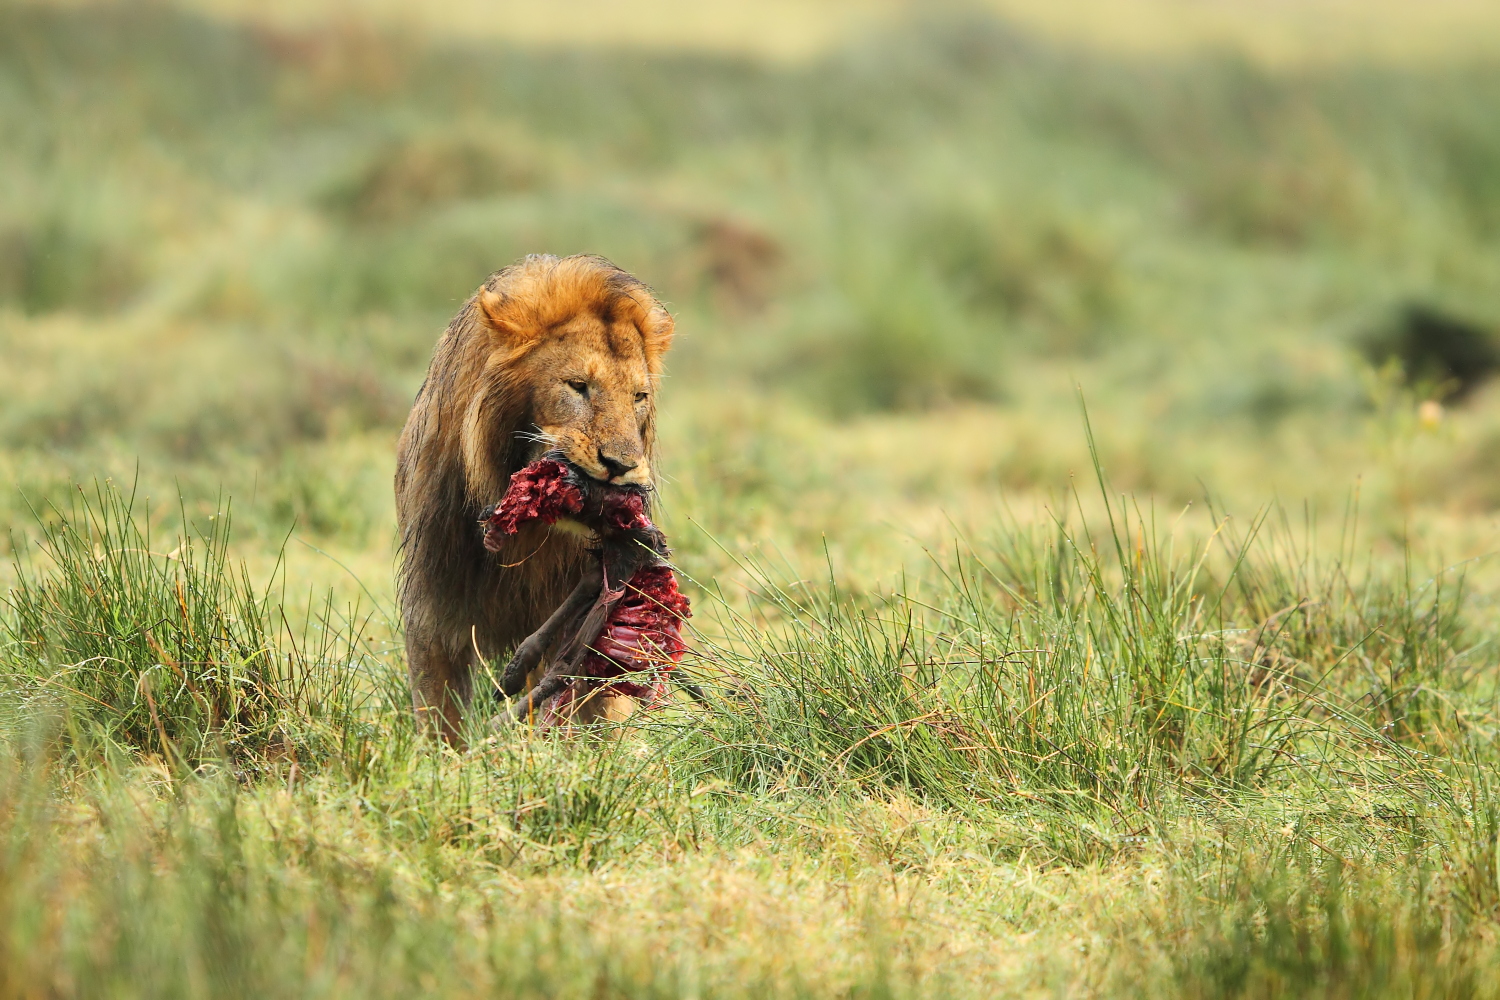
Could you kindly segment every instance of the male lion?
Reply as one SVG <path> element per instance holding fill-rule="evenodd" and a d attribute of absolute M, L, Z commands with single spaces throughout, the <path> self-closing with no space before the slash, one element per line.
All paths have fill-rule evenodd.
<path fill-rule="evenodd" d="M 414 708 L 422 725 L 451 741 L 473 692 L 479 657 L 497 657 L 531 634 L 568 595 L 584 569 L 588 535 L 575 524 L 524 528 L 493 554 L 485 549 L 478 521 L 482 510 L 502 497 L 511 475 L 546 451 L 560 451 L 581 470 L 603 482 L 647 485 L 653 482 L 655 390 L 673 334 L 674 320 L 643 283 L 598 256 L 533 255 L 492 275 L 458 312 L 441 338 L 399 442 L 395 489 L 401 551 L 399 587 Z M 627 698 L 594 698 L 581 710 L 591 717 L 622 717 L 635 707 Z"/>

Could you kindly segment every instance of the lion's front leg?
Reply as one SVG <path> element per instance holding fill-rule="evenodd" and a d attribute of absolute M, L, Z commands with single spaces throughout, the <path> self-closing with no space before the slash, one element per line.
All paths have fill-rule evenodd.
<path fill-rule="evenodd" d="M 420 727 L 425 732 L 442 737 L 446 742 L 456 747 L 461 745 L 460 731 L 463 715 L 472 695 L 471 654 L 466 653 L 456 655 L 429 637 L 409 633 L 407 640 L 408 670 L 414 710 Z"/>

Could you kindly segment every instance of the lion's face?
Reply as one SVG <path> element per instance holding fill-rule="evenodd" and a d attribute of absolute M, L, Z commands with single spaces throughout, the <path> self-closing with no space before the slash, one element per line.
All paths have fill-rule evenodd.
<path fill-rule="evenodd" d="M 653 409 L 654 380 L 648 367 L 642 336 L 634 323 L 624 319 L 612 322 L 589 311 L 553 328 L 516 368 L 532 392 L 532 417 L 539 432 L 531 458 L 554 448 L 587 473 L 600 480 L 620 484 L 650 484 L 651 472 L 647 443 Z"/>
<path fill-rule="evenodd" d="M 584 472 L 604 482 L 648 486 L 652 481 L 654 392 L 673 333 L 673 319 L 643 284 L 598 257 L 565 258 L 533 257 L 495 274 L 472 300 L 476 316 L 485 331 L 482 341 L 468 341 L 483 350 L 482 377 L 474 381 L 464 420 L 463 447 L 472 500 L 478 502 L 502 489 L 510 470 L 497 467 L 516 461 L 515 444 L 530 440 L 524 456 L 528 461 L 549 450 L 559 451 Z"/>

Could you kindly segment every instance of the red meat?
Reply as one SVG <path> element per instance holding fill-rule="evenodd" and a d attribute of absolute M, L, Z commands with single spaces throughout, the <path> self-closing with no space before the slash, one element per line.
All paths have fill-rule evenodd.
<path fill-rule="evenodd" d="M 663 563 L 639 568 L 624 586 L 624 595 L 615 602 L 600 633 L 586 644 L 587 649 L 576 670 L 581 675 L 550 703 L 537 721 L 543 725 L 556 725 L 568 718 L 571 703 L 606 685 L 611 694 L 627 695 L 653 704 L 665 696 L 665 674 L 675 667 L 687 650 L 681 635 L 682 622 L 691 615 L 689 600 L 679 589 L 672 569 Z M 509 489 L 485 524 L 485 547 L 498 550 L 502 536 L 514 535 L 524 524 L 537 520 L 547 524 L 584 511 L 584 497 L 562 462 L 546 459 L 530 464 L 512 476 Z M 599 513 L 604 526 L 619 532 L 652 530 L 641 492 L 613 488 L 603 496 Z"/>
<path fill-rule="evenodd" d="M 523 524 L 537 519 L 549 526 L 565 516 L 577 514 L 583 510 L 583 494 L 569 478 L 566 466 L 556 460 L 542 460 L 530 464 L 512 475 L 506 494 L 485 522 L 484 545 L 491 551 L 498 551 L 505 536 L 515 535 Z"/>
<path fill-rule="evenodd" d="M 579 671 L 591 678 L 611 679 L 637 673 L 661 673 L 675 667 L 687 649 L 681 637 L 681 622 L 691 615 L 688 598 L 680 592 L 672 570 L 663 564 L 638 570 L 627 584 L 625 596 L 614 606 L 599 636 L 591 643 Z M 611 692 L 639 698 L 653 694 L 654 690 L 634 681 L 611 680 Z"/>
<path fill-rule="evenodd" d="M 602 515 L 606 525 L 619 531 L 630 531 L 647 530 L 652 526 L 644 510 L 644 499 L 642 494 L 636 491 L 615 490 L 607 494 L 604 499 Z"/>

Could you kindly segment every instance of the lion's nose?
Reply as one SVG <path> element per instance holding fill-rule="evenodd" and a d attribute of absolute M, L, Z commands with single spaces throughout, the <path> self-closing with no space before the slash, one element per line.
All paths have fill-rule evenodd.
<path fill-rule="evenodd" d="M 612 479 L 618 478 L 637 468 L 639 462 L 628 462 L 605 454 L 602 449 L 598 451 L 598 460 L 607 472 L 607 478 Z"/>

